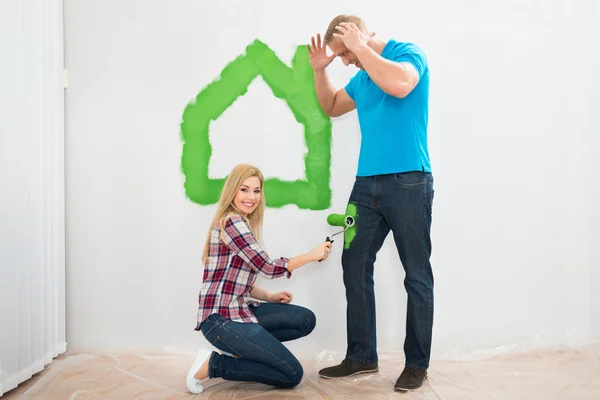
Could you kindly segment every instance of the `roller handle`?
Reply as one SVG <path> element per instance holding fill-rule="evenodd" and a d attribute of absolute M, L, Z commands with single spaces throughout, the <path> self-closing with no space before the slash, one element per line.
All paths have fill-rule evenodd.
<path fill-rule="evenodd" d="M 326 239 L 327 242 L 329 242 L 333 243 L 334 241 L 330 239 L 329 235 Z M 321 260 L 323 259 L 319 260 L 319 262 L 323 261 Z"/>

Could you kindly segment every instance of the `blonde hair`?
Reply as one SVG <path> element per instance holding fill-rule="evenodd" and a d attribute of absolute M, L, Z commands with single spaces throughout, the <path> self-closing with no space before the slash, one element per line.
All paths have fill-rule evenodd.
<path fill-rule="evenodd" d="M 259 243 L 262 241 L 262 229 L 266 200 L 264 193 L 264 176 L 258 168 L 247 164 L 238 164 L 231 172 L 228 176 L 224 184 L 218 204 L 218 209 L 209 227 L 202 257 L 204 264 L 208 257 L 209 250 L 212 231 L 217 223 L 220 228 L 222 237 L 225 222 L 230 215 L 237 214 L 241 216 L 247 221 L 251 231 Z M 261 199 L 256 209 L 246 217 L 234 204 L 234 200 L 237 193 L 244 181 L 251 177 L 256 177 L 259 179 L 261 188 Z"/>
<path fill-rule="evenodd" d="M 359 16 L 341 14 L 335 17 L 330 23 L 325 33 L 324 38 L 324 44 L 329 44 L 334 38 L 334 33 L 340 33 L 336 31 L 336 26 L 343 22 L 351 22 L 355 24 L 365 34 L 367 30 L 367 27 L 364 21 Z"/>

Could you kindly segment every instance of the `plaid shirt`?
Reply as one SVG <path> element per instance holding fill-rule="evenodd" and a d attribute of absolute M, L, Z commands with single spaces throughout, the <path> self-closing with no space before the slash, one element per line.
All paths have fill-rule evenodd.
<path fill-rule="evenodd" d="M 288 259 L 283 257 L 276 259 L 271 259 L 265 251 L 259 246 L 246 221 L 239 215 L 235 214 L 226 220 L 223 231 L 222 239 L 220 236 L 221 230 L 217 224 L 213 227 L 209 244 L 208 258 L 204 269 L 203 284 L 199 296 L 199 306 L 196 331 L 200 330 L 200 325 L 209 315 L 216 313 L 233 321 L 259 323 L 249 308 L 249 304 L 259 305 L 251 299 L 250 293 L 258 275 L 271 279 L 285 276 L 291 278 L 291 272 L 287 268 Z"/>

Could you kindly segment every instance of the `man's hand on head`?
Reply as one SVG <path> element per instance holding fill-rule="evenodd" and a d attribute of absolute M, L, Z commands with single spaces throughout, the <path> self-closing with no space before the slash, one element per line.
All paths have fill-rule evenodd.
<path fill-rule="evenodd" d="M 375 36 L 374 31 L 366 35 L 352 22 L 342 22 L 336 28 L 339 33 L 334 33 L 333 36 L 343 41 L 345 45 L 350 51 L 355 52 L 362 46 L 366 46 L 369 40 Z"/>

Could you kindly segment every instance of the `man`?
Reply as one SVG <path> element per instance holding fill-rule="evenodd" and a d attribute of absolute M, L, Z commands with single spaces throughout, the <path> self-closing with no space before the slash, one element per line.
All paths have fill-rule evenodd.
<path fill-rule="evenodd" d="M 412 390 L 422 386 L 429 366 L 433 319 L 433 276 L 430 260 L 431 249 L 430 230 L 434 189 L 427 144 L 429 73 L 426 56 L 418 46 L 393 40 L 384 41 L 368 30 L 364 21 L 355 16 L 341 15 L 332 20 L 321 43 L 320 33 L 308 46 L 318 100 L 325 113 L 332 117 L 340 116 L 356 108 L 362 136 L 357 175 L 349 200 L 356 208 L 356 235 L 342 255 L 343 278 L 346 290 L 347 310 L 347 353 L 344 361 L 339 365 L 323 369 L 319 373 L 322 378 L 337 378 L 378 371 L 373 273 L 376 256 L 389 232 L 393 232 L 394 240 L 405 274 L 404 284 L 408 299 L 404 350 L 406 359 L 405 366 L 394 387 L 399 390 Z M 326 67 L 339 56 L 347 67 L 350 63 L 360 69 L 344 88 L 336 90 L 327 78 Z M 325 51 L 328 45 L 333 53 L 330 57 Z M 387 308 L 394 311 L 394 304 Z"/>

